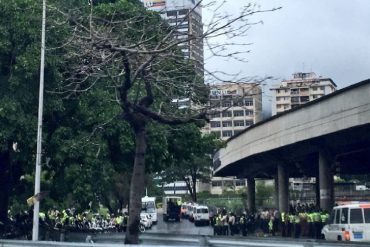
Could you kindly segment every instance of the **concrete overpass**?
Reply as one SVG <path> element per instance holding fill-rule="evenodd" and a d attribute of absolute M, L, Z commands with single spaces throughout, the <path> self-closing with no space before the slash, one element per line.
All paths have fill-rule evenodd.
<path fill-rule="evenodd" d="M 337 91 L 331 94 L 258 123 L 228 140 L 226 147 L 219 150 L 214 157 L 214 170 L 216 176 L 236 176 L 240 178 L 247 178 L 248 188 L 248 206 L 251 211 L 255 209 L 255 178 L 274 178 L 277 191 L 277 203 L 280 211 L 287 212 L 289 207 L 289 177 L 317 177 L 317 201 L 323 210 L 330 210 L 334 204 L 333 175 L 338 174 L 359 174 L 370 173 L 370 79 Z"/>

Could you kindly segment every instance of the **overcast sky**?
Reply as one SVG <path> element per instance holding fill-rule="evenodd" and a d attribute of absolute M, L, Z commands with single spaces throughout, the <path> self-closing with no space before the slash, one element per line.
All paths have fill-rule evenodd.
<path fill-rule="evenodd" d="M 293 72 L 314 72 L 318 75 L 331 78 L 337 84 L 339 89 L 366 79 L 370 78 L 370 1 L 366 0 L 259 0 L 255 1 L 264 9 L 282 6 L 280 10 L 274 12 L 259 14 L 254 17 L 256 21 L 263 20 L 263 24 L 254 26 L 249 32 L 246 42 L 252 42 L 251 53 L 245 56 L 249 63 L 245 64 L 234 62 L 209 61 L 206 65 L 209 69 L 221 69 L 233 72 L 241 71 L 245 76 L 272 76 L 279 79 L 270 83 L 275 84 L 282 79 L 290 79 Z M 229 5 L 222 11 L 236 12 L 249 1 L 245 0 L 229 0 Z M 210 15 L 207 9 L 203 9 L 203 20 L 207 21 Z M 269 94 L 267 89 L 265 94 Z"/>

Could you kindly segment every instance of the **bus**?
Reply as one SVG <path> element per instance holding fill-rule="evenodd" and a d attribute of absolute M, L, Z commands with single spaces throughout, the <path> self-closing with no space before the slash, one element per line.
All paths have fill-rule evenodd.
<path fill-rule="evenodd" d="M 158 221 L 156 204 L 155 202 L 156 198 L 154 197 L 150 197 L 146 196 L 142 198 L 142 210 L 141 208 L 142 213 L 145 213 L 149 215 L 153 223 L 156 224 Z"/>

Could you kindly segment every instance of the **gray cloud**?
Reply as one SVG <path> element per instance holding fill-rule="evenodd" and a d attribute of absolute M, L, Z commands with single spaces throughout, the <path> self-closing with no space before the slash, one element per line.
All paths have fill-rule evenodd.
<path fill-rule="evenodd" d="M 207 61 L 206 67 L 213 69 L 218 68 L 234 72 L 241 71 L 247 76 L 273 76 L 277 78 L 290 78 L 292 73 L 299 71 L 313 71 L 320 75 L 332 78 L 337 84 L 341 88 L 365 79 L 370 78 L 370 1 L 360 0 L 347 1 L 343 0 L 262 0 L 258 2 L 263 10 L 281 5 L 282 9 L 274 12 L 255 15 L 252 20 L 263 20 L 264 24 L 253 27 L 245 41 L 252 42 L 251 53 L 245 56 L 250 61 L 246 64 L 234 62 L 222 62 L 218 60 Z M 234 12 L 238 11 L 247 1 L 243 0 L 232 0 L 223 11 Z M 206 21 L 210 14 L 207 10 L 203 10 L 203 17 Z"/>

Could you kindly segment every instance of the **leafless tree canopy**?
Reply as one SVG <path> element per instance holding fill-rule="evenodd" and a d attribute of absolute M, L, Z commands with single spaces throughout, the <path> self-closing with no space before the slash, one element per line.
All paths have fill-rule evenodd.
<path fill-rule="evenodd" d="M 204 34 L 191 34 L 180 39 L 176 38 L 180 35 L 177 26 L 171 26 L 156 13 L 143 11 L 139 6 L 134 9 L 116 8 L 116 5 L 101 7 L 90 4 L 90 15 L 83 15 L 77 10 L 66 12 L 58 10 L 70 23 L 72 37 L 65 43 L 74 51 L 68 54 L 69 68 L 67 74 L 68 81 L 62 91 L 69 97 L 75 93 L 88 91 L 98 83 L 105 82 L 107 90 L 115 91 L 116 97 L 110 100 L 132 107 L 158 121 L 167 122 L 189 118 L 198 116 L 199 111 L 204 111 L 204 107 L 190 108 L 186 111 L 182 111 L 182 117 L 172 108 L 170 102 L 175 99 L 189 98 L 191 102 L 198 104 L 204 101 L 207 94 L 203 83 L 204 79 L 216 81 L 245 81 L 247 78 L 239 78 L 224 71 L 193 70 L 197 63 L 202 63 L 191 58 L 185 60 L 179 46 L 192 42 L 202 42 L 211 55 L 204 60 L 207 61 L 215 56 L 242 61 L 242 54 L 249 51 L 249 42 L 242 42 L 250 27 L 256 23 L 250 22 L 248 18 L 257 13 L 266 11 L 258 10 L 256 5 L 248 4 L 237 15 L 219 14 L 225 2 L 213 1 L 202 7 L 214 9 L 213 16 L 204 26 Z M 147 106 L 152 105 L 152 112 Z M 203 63 L 200 67 L 205 68 Z M 199 5 L 203 4 L 202 0 Z"/>

